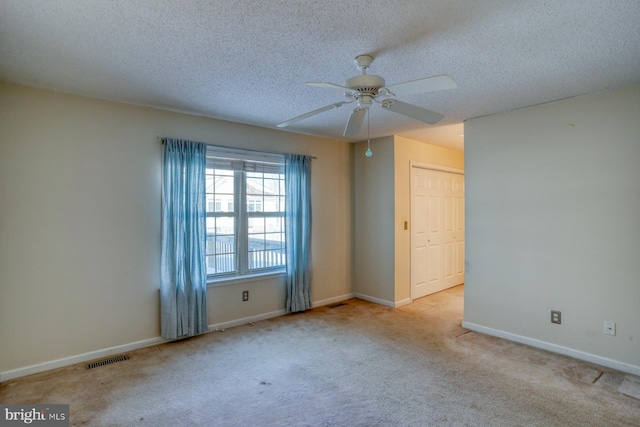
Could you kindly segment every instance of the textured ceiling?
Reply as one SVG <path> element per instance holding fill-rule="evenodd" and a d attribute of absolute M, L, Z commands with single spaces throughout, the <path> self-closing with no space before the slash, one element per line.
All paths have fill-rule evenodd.
<path fill-rule="evenodd" d="M 370 118 L 370 137 L 395 135 L 461 148 L 463 120 L 583 94 L 640 83 L 640 0 L 569 0 L 535 1 L 473 0 L 361 1 L 239 0 L 235 1 L 161 0 L 0 0 L 0 80 L 88 96 L 185 112 L 271 128 L 285 120 L 344 99 L 339 92 L 305 85 L 309 80 L 344 84 L 345 79 L 360 74 L 353 62 L 354 56 L 367 53 L 376 57 L 368 73 L 382 76 L 390 84 L 446 73 L 458 83 L 458 89 L 404 96 L 400 100 L 444 113 L 446 117 L 434 127 L 373 106 Z M 349 139 L 341 137 L 351 106 L 344 106 L 297 123 L 286 130 L 352 141 L 366 139 L 366 123 L 361 133 Z"/>

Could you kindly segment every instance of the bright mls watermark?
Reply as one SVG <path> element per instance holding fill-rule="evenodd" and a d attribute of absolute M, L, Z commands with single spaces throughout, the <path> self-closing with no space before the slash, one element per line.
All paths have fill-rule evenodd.
<path fill-rule="evenodd" d="M 29 425 L 41 427 L 69 427 L 69 405 L 65 404 L 52 404 L 48 405 L 44 404 L 27 405 L 23 404 L 0 404 L 0 427 Z"/>

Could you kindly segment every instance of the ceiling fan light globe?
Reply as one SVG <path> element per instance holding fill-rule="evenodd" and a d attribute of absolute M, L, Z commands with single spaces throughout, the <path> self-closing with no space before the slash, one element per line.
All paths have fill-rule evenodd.
<path fill-rule="evenodd" d="M 362 95 L 358 97 L 358 105 L 363 108 L 368 108 L 368 106 L 372 105 L 374 97 L 372 95 L 368 94 L 362 94 Z"/>

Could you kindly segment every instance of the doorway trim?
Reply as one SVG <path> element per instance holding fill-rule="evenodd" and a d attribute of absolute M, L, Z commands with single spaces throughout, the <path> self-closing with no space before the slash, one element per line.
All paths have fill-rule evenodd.
<path fill-rule="evenodd" d="M 437 171 L 453 173 L 463 175 L 466 173 L 463 169 L 454 168 L 435 164 L 434 164 L 411 161 L 409 166 L 412 168 L 416 167 L 417 168 L 433 170 Z"/>

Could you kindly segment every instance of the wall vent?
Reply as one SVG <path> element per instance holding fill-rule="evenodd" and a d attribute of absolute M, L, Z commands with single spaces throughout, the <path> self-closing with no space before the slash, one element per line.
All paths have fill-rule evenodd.
<path fill-rule="evenodd" d="M 88 370 L 122 361 L 129 360 L 129 356 L 127 355 L 120 355 L 113 357 L 93 362 L 86 365 L 86 369 Z"/>

